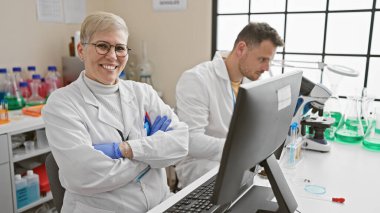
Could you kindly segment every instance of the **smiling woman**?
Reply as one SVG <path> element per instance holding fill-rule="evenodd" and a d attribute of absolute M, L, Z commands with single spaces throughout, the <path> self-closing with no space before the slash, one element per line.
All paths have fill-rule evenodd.
<path fill-rule="evenodd" d="M 111 85 L 116 83 L 116 80 L 128 61 L 128 52 L 127 43 L 129 32 L 128 34 L 128 29 L 124 21 L 119 17 L 112 14 L 99 21 L 99 16 L 105 13 L 101 13 L 99 14 L 94 14 L 87 17 L 82 24 L 81 33 L 81 41 L 78 45 L 78 51 L 80 58 L 84 61 L 85 69 L 85 75 L 89 78 L 102 84 Z M 109 50 L 113 49 L 113 51 Z"/>
<path fill-rule="evenodd" d="M 175 164 L 180 159 L 187 155 L 188 149 L 188 128 L 184 123 L 180 122 L 169 106 L 164 103 L 151 86 L 141 83 L 119 79 L 119 75 L 126 65 L 128 58 L 128 51 L 127 42 L 129 34 L 124 20 L 113 14 L 101 12 L 89 15 L 84 21 L 81 28 L 81 41 L 77 47 L 80 58 L 84 61 L 85 68 L 76 81 L 65 87 L 57 90 L 50 96 L 43 110 L 43 116 L 46 127 L 46 132 L 50 147 L 59 168 L 61 185 L 66 189 L 61 212 L 79 213 L 94 212 L 146 212 L 167 198 L 171 194 L 166 182 L 165 167 Z M 145 125 L 147 116 L 155 121 L 148 132 Z M 172 130 L 166 132 L 167 127 Z"/>

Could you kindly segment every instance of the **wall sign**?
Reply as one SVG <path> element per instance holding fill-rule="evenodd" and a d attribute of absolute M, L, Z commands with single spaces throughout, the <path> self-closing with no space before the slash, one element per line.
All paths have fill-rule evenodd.
<path fill-rule="evenodd" d="M 153 9 L 156 11 L 174 11 L 185 10 L 187 6 L 187 0 L 152 0 L 153 5 Z"/>

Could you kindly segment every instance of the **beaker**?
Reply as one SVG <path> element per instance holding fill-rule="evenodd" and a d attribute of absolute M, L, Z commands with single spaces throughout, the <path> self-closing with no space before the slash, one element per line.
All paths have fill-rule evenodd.
<path fill-rule="evenodd" d="M 365 132 L 364 129 L 363 124 L 366 125 L 367 123 L 366 119 L 362 115 L 361 109 L 361 105 L 362 97 L 349 97 L 345 112 L 342 119 L 340 121 L 337 129 L 335 133 L 335 141 L 346 143 L 359 143 L 363 140 Z"/>
<path fill-rule="evenodd" d="M 325 102 L 324 107 L 324 117 L 330 118 L 334 118 L 335 122 L 332 124 L 330 128 L 326 128 L 324 135 L 327 140 L 331 140 L 332 142 L 335 138 L 335 133 L 340 122 L 343 116 L 342 115 L 342 110 L 340 100 L 338 96 L 337 95 L 333 95 Z"/>
<path fill-rule="evenodd" d="M 378 108 L 376 108 L 375 116 L 375 119 L 370 120 L 369 123 L 368 130 L 365 135 L 364 137 L 363 144 L 364 147 L 370 150 L 376 151 L 380 151 L 380 107 Z"/>

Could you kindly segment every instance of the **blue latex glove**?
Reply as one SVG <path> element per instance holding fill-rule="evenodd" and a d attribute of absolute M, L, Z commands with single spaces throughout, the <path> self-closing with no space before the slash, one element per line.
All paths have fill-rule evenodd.
<path fill-rule="evenodd" d="M 95 149 L 103 152 L 104 154 L 113 159 L 123 158 L 122 154 L 120 150 L 119 145 L 118 143 L 107 143 L 103 144 L 95 144 L 93 145 Z"/>
<path fill-rule="evenodd" d="M 151 126 L 150 130 L 151 130 L 149 135 L 148 133 L 148 136 L 152 135 L 158 131 L 160 130 L 164 132 L 168 131 L 168 126 L 170 125 L 171 121 L 171 119 L 168 119 L 168 117 L 166 115 L 162 117 L 159 114 L 156 119 L 154 123 Z"/>

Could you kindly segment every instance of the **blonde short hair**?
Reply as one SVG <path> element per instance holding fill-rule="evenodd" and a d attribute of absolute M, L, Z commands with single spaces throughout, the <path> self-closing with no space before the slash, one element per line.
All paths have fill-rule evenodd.
<path fill-rule="evenodd" d="M 128 32 L 128 28 L 124 20 L 120 17 L 114 14 L 106 12 L 96 12 L 87 16 L 83 22 L 81 26 L 80 37 L 81 43 L 88 43 L 96 32 L 102 32 L 118 30 L 124 31 L 127 37 L 128 37 L 129 33 Z"/>

